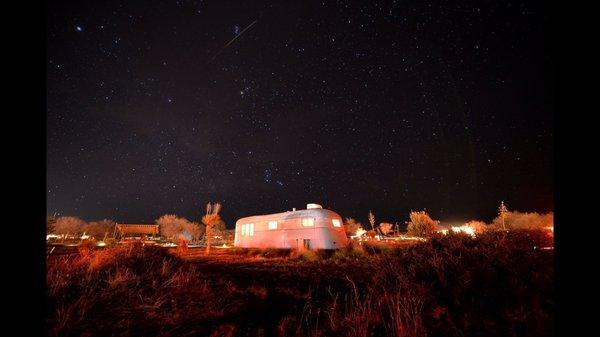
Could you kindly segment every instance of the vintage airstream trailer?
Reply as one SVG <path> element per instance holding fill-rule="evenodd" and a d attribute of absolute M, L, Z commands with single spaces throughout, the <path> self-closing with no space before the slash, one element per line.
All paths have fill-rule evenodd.
<path fill-rule="evenodd" d="M 246 217 L 240 219 L 236 222 L 234 243 L 234 247 L 255 248 L 311 249 L 336 249 L 348 246 L 349 240 L 346 236 L 342 219 L 338 214 L 330 210 L 324 209 L 318 204 L 308 204 L 306 210 L 295 210 L 279 213 Z"/>

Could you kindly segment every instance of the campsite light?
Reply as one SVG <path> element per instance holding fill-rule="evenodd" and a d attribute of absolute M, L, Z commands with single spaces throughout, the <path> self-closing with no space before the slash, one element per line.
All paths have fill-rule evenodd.
<path fill-rule="evenodd" d="M 351 239 L 360 239 L 367 231 L 365 230 L 361 227 L 359 227 L 355 232 L 355 234 L 350 236 Z"/>
<path fill-rule="evenodd" d="M 461 232 L 469 235 L 473 237 L 475 236 L 475 231 L 473 227 L 467 225 L 463 225 L 461 226 L 453 226 L 452 225 L 451 230 L 456 233 L 461 233 Z M 444 233 L 445 234 L 448 232 Z"/>
<path fill-rule="evenodd" d="M 404 235 L 400 235 L 400 240 L 418 241 L 424 242 L 428 240 L 426 239 L 421 237 L 413 236 Z"/>

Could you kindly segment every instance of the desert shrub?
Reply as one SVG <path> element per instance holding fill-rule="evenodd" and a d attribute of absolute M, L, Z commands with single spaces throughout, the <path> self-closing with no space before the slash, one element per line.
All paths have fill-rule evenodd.
<path fill-rule="evenodd" d="M 242 256 L 247 255 L 247 250 L 246 248 L 234 247 L 229 249 L 228 248 L 228 253 L 232 255 L 238 255 Z"/>
<path fill-rule="evenodd" d="M 474 237 L 462 234 L 434 235 L 428 241 L 408 247 L 377 251 L 382 247 L 355 243 L 336 251 L 292 251 L 289 259 L 252 259 L 251 254 L 272 256 L 284 253 L 277 250 L 230 249 L 225 251 L 246 264 L 214 260 L 197 264 L 183 261 L 159 247 L 143 247 L 137 243 L 99 250 L 80 247 L 79 253 L 50 260 L 47 272 L 50 332 L 54 335 L 77 336 L 92 332 L 96 335 L 145 336 L 190 335 L 363 336 L 552 336 L 553 308 L 553 251 L 536 249 L 552 242 L 545 231 L 487 231 Z"/>
<path fill-rule="evenodd" d="M 382 234 L 387 235 L 389 234 L 393 227 L 394 226 L 390 223 L 380 223 L 379 227 L 377 227 L 381 230 Z"/>
<path fill-rule="evenodd" d="M 263 252 L 263 249 L 257 248 L 249 248 L 245 250 L 247 251 L 246 252 L 247 256 L 253 257 L 262 256 Z"/>
<path fill-rule="evenodd" d="M 320 255 L 317 251 L 308 249 L 300 250 L 295 250 L 295 249 L 291 251 L 290 256 L 293 260 L 294 259 L 301 261 L 313 262 L 321 260 L 321 256 Z"/>
<path fill-rule="evenodd" d="M 382 254 L 389 253 L 391 250 L 389 246 L 385 243 L 374 241 L 368 241 L 363 243 L 362 248 L 363 246 L 363 251 L 369 254 L 369 255 Z"/>
<path fill-rule="evenodd" d="M 347 258 L 347 250 L 345 249 L 338 249 L 332 254 L 331 259 L 336 260 L 343 260 Z"/>
<path fill-rule="evenodd" d="M 534 212 L 527 212 L 509 211 L 503 201 L 500 203 L 498 215 L 493 221 L 489 229 L 500 230 L 520 230 L 524 229 L 529 230 L 542 229 L 546 227 L 553 227 L 554 224 L 553 211 L 546 214 L 541 214 Z"/>
<path fill-rule="evenodd" d="M 228 249 L 227 254 L 251 257 L 279 258 L 281 258 L 290 256 L 292 250 L 283 248 L 244 248 L 236 247 L 234 248 Z"/>
<path fill-rule="evenodd" d="M 291 249 L 268 248 L 267 248 L 262 250 L 260 255 L 267 258 L 272 257 L 286 257 L 290 256 L 291 252 Z"/>
<path fill-rule="evenodd" d="M 481 233 L 487 230 L 490 226 L 485 223 L 486 222 L 476 220 L 472 220 L 468 222 L 463 225 L 473 228 L 473 229 L 475 233 Z"/>
<path fill-rule="evenodd" d="M 346 250 L 348 258 L 353 259 L 360 259 L 365 257 L 368 255 L 363 245 L 355 243 L 353 243 L 347 247 Z"/>
<path fill-rule="evenodd" d="M 135 332 L 133 327 L 126 325 L 122 327 L 102 324 L 90 328 L 87 322 L 91 320 L 98 322 L 110 321 L 112 317 L 126 317 L 129 307 L 141 306 L 160 311 L 164 310 L 173 311 L 181 306 L 177 311 L 181 317 L 171 315 L 168 320 L 163 319 L 160 324 L 177 326 L 179 321 L 191 317 L 210 317 L 223 316 L 221 298 L 225 294 L 238 292 L 235 287 L 228 285 L 218 285 L 223 282 L 217 279 L 211 282 L 215 286 L 228 291 L 215 292 L 202 278 L 193 265 L 184 264 L 182 260 L 160 247 L 144 246 L 137 242 L 101 250 L 90 250 L 81 246 L 77 253 L 62 257 L 58 257 L 49 262 L 47 270 L 48 307 L 50 311 L 48 316 L 49 334 L 55 335 L 76 336 L 88 331 L 94 331 L 99 334 L 112 334 L 101 331 L 125 329 L 129 332 L 124 335 L 149 335 L 142 331 Z M 194 304 L 186 304 L 189 296 L 203 298 L 204 304 L 201 312 L 187 313 L 194 308 Z M 160 330 L 159 322 L 154 322 L 147 314 L 142 318 L 128 317 L 127 319 L 144 319 L 145 329 Z M 188 297 L 178 295 L 186 293 Z"/>
<path fill-rule="evenodd" d="M 362 224 L 354 219 L 352 218 L 345 218 L 344 223 L 344 228 L 347 236 L 352 236 L 356 234 L 356 231 L 360 228 L 362 228 Z"/>
<path fill-rule="evenodd" d="M 341 248 L 336 250 L 331 254 L 330 258 L 334 260 L 353 260 L 362 259 L 368 257 L 369 253 L 367 253 L 364 247 L 360 243 L 352 241 L 347 247 Z"/>
<path fill-rule="evenodd" d="M 407 230 L 409 235 L 424 237 L 431 236 L 436 232 L 439 221 L 434 220 L 424 211 L 411 211 L 409 215 L 410 220 L 408 223 Z"/>
<path fill-rule="evenodd" d="M 182 236 L 183 237 L 180 237 L 177 243 L 177 253 L 181 256 L 183 256 L 187 254 L 188 252 L 188 243 L 186 239 Z"/>

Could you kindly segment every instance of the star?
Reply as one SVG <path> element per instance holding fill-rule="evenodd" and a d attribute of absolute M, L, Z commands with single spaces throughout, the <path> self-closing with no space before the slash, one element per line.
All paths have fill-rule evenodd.
<path fill-rule="evenodd" d="M 523 26 L 521 12 L 527 11 L 527 21 L 541 19 L 527 7 L 517 9 L 498 20 L 490 20 L 490 10 L 471 8 L 477 19 L 443 7 L 433 11 L 417 4 L 411 12 L 392 7 L 342 5 L 337 18 L 316 10 L 300 28 L 307 39 L 291 34 L 286 23 L 297 19 L 292 11 L 272 9 L 281 19 L 273 21 L 259 12 L 209 16 L 215 12 L 231 13 L 230 6 L 218 1 L 204 12 L 205 1 L 178 0 L 155 6 L 151 4 L 115 6 L 102 2 L 94 6 L 52 6 L 48 24 L 47 139 L 48 208 L 85 218 L 124 217 L 123 221 L 154 221 L 159 212 L 192 213 L 192 208 L 208 201 L 228 200 L 224 207 L 229 228 L 235 217 L 254 214 L 287 199 L 295 205 L 305 198 L 317 198 L 343 215 L 367 214 L 366 204 L 380 203 L 392 222 L 407 217 L 392 206 L 440 209 L 446 197 L 420 199 L 423 194 L 455 195 L 457 210 L 446 208 L 444 213 L 461 215 L 469 207 L 484 212 L 509 190 L 507 184 L 519 186 L 520 195 L 534 195 L 520 202 L 525 211 L 532 206 L 527 199 L 540 201 L 551 188 L 552 118 L 551 82 L 542 81 L 546 61 L 534 62 L 526 55 L 545 55 L 537 46 L 525 43 L 546 37 L 544 31 Z M 112 209 L 136 198 L 134 192 L 144 197 L 130 206 Z M 537 89 L 522 96 L 520 83 Z M 536 184 L 523 184 L 534 172 Z M 78 195 L 80 212 L 74 211 L 73 201 Z M 159 10 L 161 15 L 144 15 Z"/>

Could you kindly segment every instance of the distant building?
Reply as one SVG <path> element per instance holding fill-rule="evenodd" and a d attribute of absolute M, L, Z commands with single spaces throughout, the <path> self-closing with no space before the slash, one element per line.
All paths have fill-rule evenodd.
<path fill-rule="evenodd" d="M 345 247 L 349 244 L 340 215 L 330 210 L 323 209 L 319 204 L 308 204 L 306 210 L 296 210 L 279 213 L 246 217 L 240 219 L 236 222 L 234 243 L 234 247 L 256 248 L 335 249 Z"/>
<path fill-rule="evenodd" d="M 153 224 L 117 224 L 116 227 L 118 237 L 135 236 L 154 236 L 159 234 L 159 225 Z"/>

